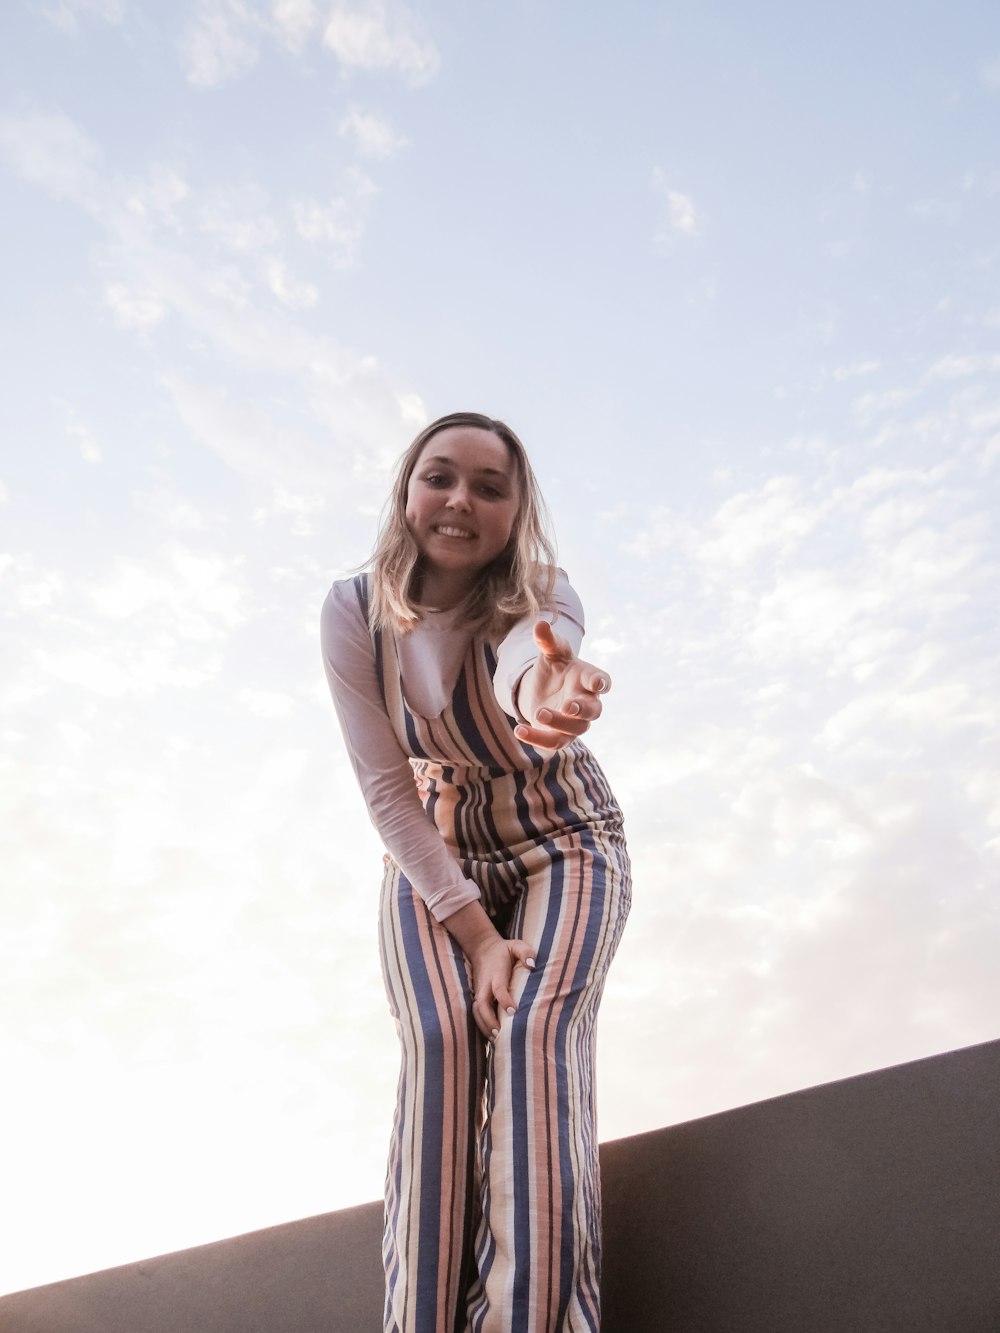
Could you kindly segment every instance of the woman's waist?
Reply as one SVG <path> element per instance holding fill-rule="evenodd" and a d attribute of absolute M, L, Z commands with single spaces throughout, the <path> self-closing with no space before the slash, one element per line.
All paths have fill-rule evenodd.
<path fill-rule="evenodd" d="M 419 796 L 442 836 L 457 850 L 474 854 L 488 851 L 506 855 L 514 849 L 572 833 L 621 831 L 622 813 L 599 769 L 592 763 L 584 770 L 566 761 L 527 770 L 460 769 L 450 765 L 414 764 L 414 774 Z"/>
<path fill-rule="evenodd" d="M 529 747 L 520 747 L 520 759 L 513 762 L 506 760 L 502 763 L 470 762 L 467 757 L 434 755 L 417 757 L 410 754 L 409 760 L 418 787 L 473 787 L 490 786 L 510 782 L 521 785 L 537 782 L 549 782 L 563 772 L 568 775 L 577 770 L 589 769 L 601 773 L 594 757 L 580 740 L 559 751 L 539 751 Z"/>
<path fill-rule="evenodd" d="M 485 786 L 500 782 L 530 770 L 530 762 L 526 769 L 484 764 L 471 764 L 465 761 L 452 762 L 444 759 L 409 758 L 418 789 L 452 787 L 459 788 Z"/>

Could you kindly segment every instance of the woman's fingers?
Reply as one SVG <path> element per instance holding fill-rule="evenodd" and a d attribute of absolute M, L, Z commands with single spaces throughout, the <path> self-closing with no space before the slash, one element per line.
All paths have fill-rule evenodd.
<path fill-rule="evenodd" d="M 521 939 L 510 939 L 508 943 L 508 948 L 518 964 L 522 965 L 531 972 L 536 967 L 535 950 L 532 945 Z"/>
<path fill-rule="evenodd" d="M 555 710 L 543 707 L 537 710 L 535 716 L 535 724 L 551 730 L 575 737 L 581 735 L 589 729 L 590 723 L 589 719 L 579 714 L 572 714 L 564 710 Z"/>
<path fill-rule="evenodd" d="M 593 669 L 587 678 L 582 682 L 585 689 L 596 694 L 600 694 L 607 693 L 611 687 L 611 681 L 607 672 L 599 669 Z"/>
<path fill-rule="evenodd" d="M 552 627 L 547 621 L 540 620 L 534 624 L 533 633 L 535 643 L 546 657 L 570 661 L 573 656 L 572 648 L 567 640 L 556 634 Z"/>
<path fill-rule="evenodd" d="M 516 1011 L 516 1001 L 511 988 L 511 984 L 515 968 L 520 965 L 530 970 L 535 965 L 533 948 L 521 940 L 504 941 L 505 949 L 502 955 L 498 949 L 493 964 L 485 969 L 483 975 L 476 978 L 476 988 L 472 1010 L 474 1020 L 478 1028 L 488 1040 L 494 1040 L 498 1036 L 503 1014 L 511 1018 Z"/>
<path fill-rule="evenodd" d="M 498 1029 L 498 1020 L 495 1011 L 490 1012 L 490 1007 L 486 1004 L 484 999 L 477 996 L 472 1007 L 472 1014 L 477 1027 L 484 1037 L 489 1040 Z"/>
<path fill-rule="evenodd" d="M 582 702 L 573 700 L 562 710 L 543 707 L 536 710 L 533 723 L 522 723 L 515 727 L 515 734 L 520 741 L 547 749 L 558 749 L 585 733 L 602 712 L 599 700 L 591 700 Z"/>

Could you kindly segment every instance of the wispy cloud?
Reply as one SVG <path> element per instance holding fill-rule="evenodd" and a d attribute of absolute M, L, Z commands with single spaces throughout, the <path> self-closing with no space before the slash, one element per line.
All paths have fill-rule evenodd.
<path fill-rule="evenodd" d="M 77 32 L 81 19 L 93 17 L 114 24 L 122 23 L 126 13 L 127 0 L 58 0 L 58 3 L 44 6 L 42 11 L 46 18 L 56 27 L 66 32 Z"/>
<path fill-rule="evenodd" d="M 258 254 L 274 247 L 281 238 L 278 225 L 268 211 L 269 202 L 266 193 L 257 186 L 246 185 L 241 187 L 219 187 L 204 195 L 201 201 L 199 227 L 205 233 L 213 237 L 229 250 L 245 254 Z"/>
<path fill-rule="evenodd" d="M 345 68 L 396 71 L 410 84 L 420 85 L 432 80 L 440 65 L 439 54 L 417 14 L 396 0 L 367 0 L 363 3 L 336 4 L 325 29 L 323 41 Z"/>
<path fill-rule="evenodd" d="M 358 250 L 363 234 L 368 210 L 372 200 L 377 193 L 377 185 L 359 168 L 350 168 L 343 174 L 340 193 L 323 203 L 311 199 L 301 198 L 293 202 L 292 209 L 297 232 L 301 237 L 319 248 L 336 268 L 349 268 L 356 262 Z"/>
<path fill-rule="evenodd" d="M 652 172 L 652 185 L 654 192 L 662 201 L 662 215 L 656 234 L 656 240 L 660 243 L 668 242 L 675 234 L 692 237 L 699 235 L 702 227 L 701 217 L 692 198 L 673 187 L 664 171 L 657 166 Z"/>
<path fill-rule="evenodd" d="M 273 0 L 269 5 L 260 0 L 196 0 L 195 9 L 179 40 L 178 48 L 185 75 L 193 85 L 206 89 L 218 87 L 248 74 L 257 65 L 264 43 L 276 44 L 294 55 L 301 55 L 317 35 L 345 70 L 374 70 L 394 73 L 414 87 L 432 80 L 441 61 L 420 17 L 398 0 L 363 0 L 359 3 L 337 4 L 323 24 L 320 7 L 312 0 Z"/>
<path fill-rule="evenodd" d="M 70 413 L 66 426 L 67 434 L 77 441 L 81 458 L 88 464 L 95 465 L 103 462 L 103 453 L 92 431 L 85 426 L 74 414 Z"/>
<path fill-rule="evenodd" d="M 982 358 L 970 376 L 933 381 L 922 371 L 883 410 L 890 415 L 879 467 L 861 450 L 828 449 L 798 476 L 774 476 L 731 494 L 700 516 L 664 505 L 608 517 L 625 532 L 631 583 L 649 594 L 623 604 L 601 633 L 631 641 L 632 651 L 615 661 L 616 692 L 607 706 L 618 722 L 608 763 L 634 828 L 637 882 L 655 890 L 637 899 L 622 958 L 627 976 L 610 991 L 603 1021 L 628 1026 L 652 1040 L 665 1015 L 693 1072 L 726 1059 L 725 1015 L 739 1014 L 748 1039 L 732 1082 L 734 1096 L 768 1096 L 783 1090 L 758 1054 L 778 1046 L 793 1056 L 798 1085 L 950 1046 L 959 1026 L 967 1041 L 991 1035 L 980 1017 L 996 1010 L 996 984 L 988 959 L 1000 945 L 1000 929 L 987 887 L 1000 869 L 997 756 L 984 741 L 1000 723 L 995 685 L 1000 658 L 995 634 L 985 633 L 1000 576 L 992 498 L 978 466 L 996 433 L 1000 399 Z M 662 1079 L 657 1102 L 698 1114 L 696 1073 Z M 604 1078 L 626 1077 L 627 1056 L 605 1055 Z M 842 992 L 843 958 L 856 960 L 851 999 Z M 930 415 L 922 400 L 943 390 L 954 396 Z M 933 461 L 915 463 L 928 438 L 936 442 Z M 643 1015 L 654 993 L 661 1009 L 647 1027 Z M 648 742 L 635 747 L 640 707 Z"/>
<path fill-rule="evenodd" d="M 869 360 L 853 363 L 849 365 L 836 367 L 833 372 L 833 379 L 839 382 L 850 379 L 868 376 L 876 372 L 881 364 L 877 361 Z"/>
<path fill-rule="evenodd" d="M 296 280 L 289 272 L 286 264 L 281 259 L 268 259 L 263 266 L 268 286 L 281 304 L 291 309 L 307 309 L 316 305 L 319 300 L 318 291 L 314 285 Z"/>
<path fill-rule="evenodd" d="M 297 279 L 283 251 L 281 226 L 263 191 L 251 185 L 218 186 L 199 195 L 178 173 L 166 167 L 152 168 L 132 180 L 106 172 L 98 146 L 75 122 L 63 116 L 0 119 L 0 150 L 25 180 L 83 209 L 101 227 L 105 243 L 98 257 L 103 301 L 123 327 L 147 339 L 174 321 L 189 331 L 203 352 L 272 374 L 289 375 L 303 386 L 302 398 L 319 429 L 347 446 L 381 458 L 386 438 L 396 439 L 401 421 L 408 430 L 408 396 L 389 386 L 376 361 L 304 328 L 293 316 L 319 303 L 317 285 Z M 356 264 L 367 214 L 378 187 L 358 167 L 343 172 L 339 194 L 323 201 L 301 196 L 290 207 L 296 235 L 338 269 Z M 277 446 L 227 451 L 226 460 L 243 470 L 259 466 L 265 476 L 276 466 Z M 271 423 L 288 465 L 289 450 L 308 433 Z M 297 461 L 310 476 L 318 464 L 312 446 L 304 446 Z M 258 437 L 261 417 L 243 424 L 247 441 Z M 166 372 L 163 384 L 187 382 Z"/>
<path fill-rule="evenodd" d="M 994 374 L 1000 372 L 1000 355 L 962 354 L 952 353 L 936 361 L 927 372 L 930 379 L 952 379 L 965 378 L 986 371 Z"/>
<path fill-rule="evenodd" d="M 396 134 L 388 122 L 372 112 L 366 112 L 356 105 L 351 107 L 340 123 L 338 130 L 339 136 L 351 142 L 362 156 L 379 159 L 391 157 L 406 144 L 406 140 Z"/>
<path fill-rule="evenodd" d="M 272 0 L 272 17 L 286 46 L 295 53 L 302 52 L 309 38 L 317 29 L 321 21 L 320 6 L 313 0 Z"/>
<path fill-rule="evenodd" d="M 0 154 L 10 163 L 23 179 L 54 197 L 68 199 L 90 212 L 99 209 L 98 185 L 101 154 L 95 142 L 68 117 L 61 114 L 16 116 L 8 114 L 0 117 Z"/>
<path fill-rule="evenodd" d="M 132 289 L 120 282 L 112 282 L 105 287 L 104 296 L 105 302 L 123 327 L 140 331 L 151 329 L 161 322 L 166 312 L 166 307 L 156 296 Z"/>
<path fill-rule="evenodd" d="M 257 62 L 263 26 L 261 15 L 252 5 L 241 0 L 198 0 L 194 17 L 189 23 L 179 41 L 179 51 L 186 76 L 193 85 L 208 88 L 215 87 L 246 74 Z"/>

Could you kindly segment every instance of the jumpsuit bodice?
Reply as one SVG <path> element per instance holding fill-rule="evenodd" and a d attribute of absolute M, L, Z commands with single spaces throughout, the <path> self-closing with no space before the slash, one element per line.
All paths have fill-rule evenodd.
<path fill-rule="evenodd" d="M 591 842 L 594 834 L 617 841 L 621 834 L 622 815 L 597 761 L 581 739 L 553 753 L 521 743 L 514 734 L 513 723 L 496 699 L 492 682 L 497 665 L 497 645 L 484 635 L 471 634 L 453 691 L 442 711 L 435 717 L 422 716 L 408 704 L 393 630 L 372 630 L 377 675 L 387 713 L 398 740 L 411 765 L 421 802 L 446 844 L 460 860 L 465 874 L 479 885 L 486 899 L 507 897 L 527 882 L 535 865 L 559 848 Z"/>

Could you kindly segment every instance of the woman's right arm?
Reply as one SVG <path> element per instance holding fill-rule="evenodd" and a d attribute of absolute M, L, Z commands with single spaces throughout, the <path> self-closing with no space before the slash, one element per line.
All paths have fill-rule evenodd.
<path fill-rule="evenodd" d="M 464 875 L 422 806 L 408 758 L 400 746 L 386 711 L 378 681 L 372 640 L 350 579 L 334 585 L 324 603 L 321 616 L 321 638 L 324 667 L 349 756 L 371 819 L 389 853 L 438 921 L 479 898 L 479 888 Z"/>

